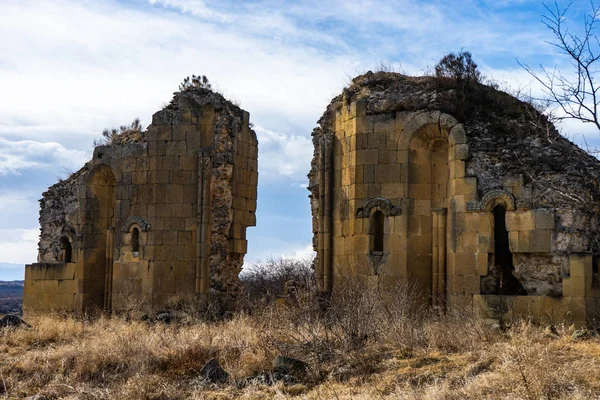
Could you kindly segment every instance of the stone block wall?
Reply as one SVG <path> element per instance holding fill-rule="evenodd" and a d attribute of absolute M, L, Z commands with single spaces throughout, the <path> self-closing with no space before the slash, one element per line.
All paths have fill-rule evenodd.
<path fill-rule="evenodd" d="M 28 298 L 30 302 L 30 307 L 43 311 L 49 311 L 57 309 L 72 309 L 77 302 L 82 300 L 77 295 L 80 290 L 82 266 L 81 264 L 69 263 L 51 264 L 40 263 L 27 267 L 25 277 L 24 296 Z"/>
<path fill-rule="evenodd" d="M 185 299 L 201 304 L 211 296 L 219 299 L 223 306 L 231 306 L 241 289 L 238 277 L 247 248 L 246 228 L 255 225 L 257 170 L 257 139 L 249 124 L 249 114 L 228 102 L 218 94 L 204 89 L 177 92 L 169 105 L 155 114 L 151 126 L 135 141 L 126 141 L 95 147 L 93 159 L 69 179 L 50 188 L 42 199 L 40 257 L 47 269 L 60 268 L 61 244 L 65 237 L 70 242 L 72 262 L 80 266 L 81 276 L 75 277 L 78 287 L 73 296 L 83 298 L 79 303 L 55 302 L 58 309 L 81 311 L 95 308 L 118 311 L 145 310 L 167 306 L 170 302 Z M 40 304 L 53 304 L 53 292 L 35 290 L 25 294 L 25 309 L 41 310 Z M 33 273 L 41 267 L 34 264 L 26 267 L 30 277 L 26 283 L 49 280 Z"/>

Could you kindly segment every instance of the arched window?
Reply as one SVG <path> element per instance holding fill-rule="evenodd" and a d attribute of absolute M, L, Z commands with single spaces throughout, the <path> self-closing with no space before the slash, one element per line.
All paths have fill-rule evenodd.
<path fill-rule="evenodd" d="M 139 252 L 139 229 L 137 228 L 133 228 L 131 236 L 131 244 L 132 252 Z"/>
<path fill-rule="evenodd" d="M 372 247 L 372 252 L 384 252 L 384 231 L 385 217 L 382 211 L 378 210 L 373 213 L 371 220 Z"/>
<path fill-rule="evenodd" d="M 70 242 L 68 238 L 64 236 L 60 238 L 60 243 L 62 254 L 62 261 L 66 263 L 71 263 L 72 261 L 72 247 Z"/>
<path fill-rule="evenodd" d="M 512 266 L 512 255 L 509 248 L 509 239 L 505 221 L 506 211 L 505 207 L 501 205 L 497 205 L 493 208 L 494 220 L 494 248 L 495 264 L 501 266 Z"/>

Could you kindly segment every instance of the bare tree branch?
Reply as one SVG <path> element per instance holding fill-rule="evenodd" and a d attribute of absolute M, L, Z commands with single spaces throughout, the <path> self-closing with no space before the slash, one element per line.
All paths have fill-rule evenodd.
<path fill-rule="evenodd" d="M 528 64 L 517 63 L 541 84 L 549 101 L 562 111 L 563 115 L 557 118 L 558 120 L 573 119 L 594 124 L 600 132 L 600 119 L 599 110 L 600 106 L 599 85 L 596 78 L 598 72 L 596 68 L 597 62 L 600 58 L 600 42 L 595 31 L 600 15 L 600 8 L 591 3 L 591 13 L 585 16 L 582 35 L 571 33 L 567 24 L 568 19 L 566 15 L 572 3 L 562 10 L 555 1 L 553 8 L 543 4 L 549 14 L 542 16 L 542 22 L 552 33 L 554 37 L 549 43 L 557 48 L 569 58 L 573 73 L 564 74 L 556 67 L 549 69 L 540 64 L 541 73 L 534 71 Z"/>

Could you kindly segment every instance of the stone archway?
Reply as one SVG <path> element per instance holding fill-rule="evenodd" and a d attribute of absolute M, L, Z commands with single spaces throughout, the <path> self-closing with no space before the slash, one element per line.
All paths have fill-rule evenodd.
<path fill-rule="evenodd" d="M 449 248 L 447 244 L 448 228 L 452 226 L 449 216 L 450 200 L 454 196 L 453 178 L 464 177 L 464 160 L 468 155 L 468 147 L 463 127 L 454 117 L 437 111 L 417 113 L 406 125 L 398 143 L 398 149 L 407 151 L 408 181 L 405 192 L 410 202 L 407 225 L 407 276 L 419 286 L 424 293 L 431 294 L 432 304 L 443 306 L 446 298 L 447 264 Z"/>
<path fill-rule="evenodd" d="M 408 196 L 412 204 L 408 224 L 409 274 L 413 276 L 422 288 L 425 293 L 431 293 L 433 303 L 439 303 L 439 299 L 443 297 L 445 285 L 445 218 L 448 205 L 449 161 L 449 154 L 448 131 L 437 124 L 427 124 L 416 131 L 411 137 L 409 142 L 408 185 Z"/>

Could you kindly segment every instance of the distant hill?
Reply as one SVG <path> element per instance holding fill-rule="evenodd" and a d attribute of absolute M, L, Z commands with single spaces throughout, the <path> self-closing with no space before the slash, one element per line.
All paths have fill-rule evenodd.
<path fill-rule="evenodd" d="M 15 313 L 20 314 L 22 311 L 23 294 L 24 286 L 24 281 L 0 281 L 0 315 L 11 313 Z"/>

